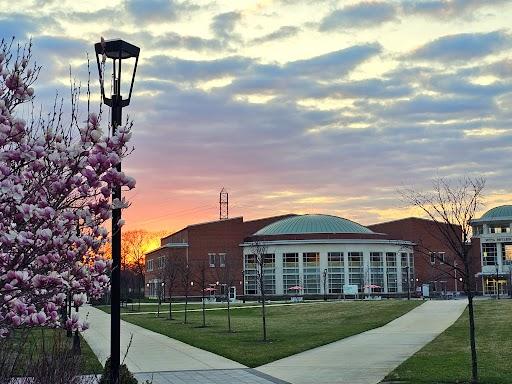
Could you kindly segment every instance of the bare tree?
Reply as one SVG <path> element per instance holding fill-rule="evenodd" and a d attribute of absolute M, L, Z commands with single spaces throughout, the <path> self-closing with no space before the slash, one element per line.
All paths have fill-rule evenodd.
<path fill-rule="evenodd" d="M 250 250 L 251 254 L 247 255 L 249 259 L 249 264 L 254 263 L 256 271 L 256 282 L 258 289 L 260 297 L 261 305 L 262 323 L 263 331 L 263 341 L 267 341 L 266 313 L 265 302 L 266 298 L 265 281 L 265 268 L 268 261 L 268 249 L 267 245 L 263 242 L 259 241 L 255 241 L 251 243 Z"/>
<path fill-rule="evenodd" d="M 173 320 L 172 313 L 172 300 L 174 289 L 177 285 L 180 271 L 180 265 L 178 262 L 176 255 L 171 254 L 166 256 L 164 260 L 163 274 L 163 279 L 167 288 L 169 295 L 169 320 Z"/>
<path fill-rule="evenodd" d="M 196 279 L 199 284 L 201 289 L 202 305 L 202 327 L 206 327 L 205 294 L 207 287 L 208 282 L 207 281 L 207 272 L 210 267 L 208 263 L 204 260 L 202 260 L 197 264 L 196 271 Z"/>
<path fill-rule="evenodd" d="M 192 280 L 192 270 L 190 265 L 186 262 L 182 262 L 179 269 L 180 271 L 180 275 L 181 283 L 183 290 L 185 294 L 185 302 L 184 319 L 184 323 L 187 324 L 188 299 L 190 291 Z"/>
<path fill-rule="evenodd" d="M 225 287 L 224 295 L 227 303 L 227 312 L 228 328 L 228 332 L 233 332 L 231 323 L 230 302 L 230 289 L 235 285 L 235 281 L 237 276 L 237 270 L 235 265 L 233 256 L 230 254 L 226 254 L 224 260 L 224 264 L 220 266 L 217 270 L 219 280 L 222 286 Z"/>
<path fill-rule="evenodd" d="M 468 298 L 469 328 L 472 369 L 472 383 L 478 383 L 478 371 L 473 300 L 476 289 L 474 270 L 474 261 L 470 249 L 471 227 L 471 221 L 482 204 L 484 184 L 486 179 L 465 177 L 455 181 L 450 181 L 443 178 L 434 179 L 432 191 L 428 192 L 419 192 L 413 189 L 405 189 L 401 191 L 402 198 L 407 202 L 423 211 L 433 223 L 433 227 L 439 238 L 455 256 L 453 261 L 425 248 L 422 250 L 420 244 L 419 251 L 437 259 L 449 266 L 449 271 L 443 271 L 449 275 L 457 273 L 463 280 L 463 288 Z"/>

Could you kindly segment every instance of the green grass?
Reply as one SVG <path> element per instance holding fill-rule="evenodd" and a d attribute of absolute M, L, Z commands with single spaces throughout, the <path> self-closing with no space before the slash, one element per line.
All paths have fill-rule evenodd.
<path fill-rule="evenodd" d="M 30 329 L 23 329 L 15 330 L 9 348 L 12 353 L 16 353 L 20 352 L 22 356 L 16 370 L 19 374 L 23 375 L 23 365 L 31 361 L 31 355 L 39 356 L 43 350 L 51 350 L 56 344 L 71 351 L 72 345 L 72 339 L 66 337 L 66 331 L 61 329 L 52 329 L 32 328 Z M 81 336 L 81 373 L 86 374 L 101 373 L 103 369 L 101 364 L 85 340 Z"/>
<path fill-rule="evenodd" d="M 206 313 L 207 327 L 202 329 L 202 312 L 192 312 L 188 314 L 189 324 L 183 324 L 183 313 L 176 313 L 176 320 L 170 321 L 164 316 L 158 318 L 153 314 L 122 317 L 127 321 L 239 362 L 250 367 L 254 367 L 306 350 L 381 326 L 411 310 L 422 303 L 421 301 L 410 301 L 390 300 L 377 302 L 338 302 L 303 304 L 294 304 L 283 306 L 267 306 L 267 318 L 268 342 L 262 342 L 262 322 L 259 308 L 247 308 L 235 309 L 231 311 L 233 333 L 227 333 L 227 311 L 210 311 Z"/>
<path fill-rule="evenodd" d="M 426 346 L 402 364 L 388 376 L 387 380 L 402 381 L 408 383 L 428 384 L 437 383 L 466 383 L 470 381 L 471 369 L 469 338 L 468 314 L 467 309 L 462 316 L 449 328 Z M 480 384 L 508 384 L 512 382 L 512 300 L 486 300 L 475 302 L 475 313 L 476 337 Z"/>
<path fill-rule="evenodd" d="M 133 308 L 131 304 L 126 307 L 121 307 L 121 314 L 127 314 L 143 312 L 157 312 L 158 308 L 158 304 L 146 304 L 140 306 L 140 312 L 138 309 L 138 305 L 134 303 Z M 179 312 L 184 311 L 185 307 L 185 303 L 182 302 L 172 303 L 172 308 L 173 312 Z M 217 303 L 215 304 L 205 304 L 205 308 L 211 309 L 212 308 L 227 308 L 227 303 Z M 192 303 L 188 303 L 187 310 L 194 310 L 201 309 L 203 304 L 194 302 Z M 169 303 L 167 302 L 161 304 L 159 312 L 169 314 Z M 250 306 L 258 305 L 258 303 L 251 302 L 253 303 L 241 303 L 231 304 L 231 307 Z M 101 305 L 95 307 L 107 313 L 111 313 L 111 307 L 108 305 Z"/>

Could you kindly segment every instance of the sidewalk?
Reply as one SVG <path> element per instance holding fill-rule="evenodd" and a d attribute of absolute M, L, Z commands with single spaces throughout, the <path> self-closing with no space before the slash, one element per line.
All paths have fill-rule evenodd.
<path fill-rule="evenodd" d="M 152 372 L 186 370 L 235 369 L 246 368 L 244 365 L 207 351 L 189 345 L 124 321 L 121 321 L 121 360 L 122 360 L 132 334 L 134 336 L 125 362 L 131 372 Z M 90 306 L 85 306 L 82 311 L 87 312 L 91 328 L 83 332 L 83 336 L 103 365 L 110 354 L 110 315 L 100 310 Z"/>
<path fill-rule="evenodd" d="M 454 323 L 463 312 L 467 304 L 467 300 L 452 300 L 448 301 L 428 301 L 404 315 L 382 327 L 372 330 L 258 367 L 258 371 L 294 384 L 319 383 L 338 384 L 377 384 L 391 371 Z"/>

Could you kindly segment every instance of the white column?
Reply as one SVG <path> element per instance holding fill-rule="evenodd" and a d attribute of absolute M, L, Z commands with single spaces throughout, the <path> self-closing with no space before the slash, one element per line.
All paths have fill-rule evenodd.
<path fill-rule="evenodd" d="M 280 295 L 284 294 L 283 279 L 283 254 L 281 253 L 275 253 L 275 274 L 276 294 Z"/>
<path fill-rule="evenodd" d="M 503 246 L 501 242 L 497 242 L 496 244 L 497 258 L 498 271 L 501 272 L 505 271 L 504 270 L 503 267 L 502 252 L 502 248 Z"/>
<path fill-rule="evenodd" d="M 327 280 L 325 283 L 324 280 L 324 270 L 327 270 L 328 266 L 328 256 L 327 252 L 320 252 L 320 290 L 321 294 L 324 294 L 324 286 L 326 291 L 328 291 L 328 279 L 328 274 L 325 275 L 325 277 Z"/>
<path fill-rule="evenodd" d="M 396 277 L 397 275 L 397 291 L 398 293 L 402 293 L 403 292 L 402 285 L 402 262 L 401 264 L 402 259 L 401 252 L 396 252 L 396 256 L 397 272 Z"/>
<path fill-rule="evenodd" d="M 370 260 L 370 252 L 370 250 L 363 251 L 363 288 L 364 286 L 365 285 L 369 285 L 373 282 L 371 282 Z M 372 289 L 368 288 L 364 288 L 364 292 L 366 293 L 370 293 Z"/>
<path fill-rule="evenodd" d="M 348 251 L 344 251 L 343 253 L 344 261 L 344 275 L 345 280 L 344 284 L 346 285 L 349 284 L 349 270 L 348 255 Z"/>
<path fill-rule="evenodd" d="M 387 275 L 387 263 L 386 252 L 380 252 L 382 253 L 383 263 L 383 289 L 384 293 L 388 293 L 388 285 L 387 280 L 388 282 Z"/>

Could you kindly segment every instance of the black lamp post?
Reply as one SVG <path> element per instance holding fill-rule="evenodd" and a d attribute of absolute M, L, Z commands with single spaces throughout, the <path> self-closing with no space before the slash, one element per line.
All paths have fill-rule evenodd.
<path fill-rule="evenodd" d="M 99 74 L 102 101 L 111 108 L 111 116 L 112 134 L 114 135 L 118 126 L 122 124 L 122 108 L 129 105 L 140 51 L 138 47 L 119 39 L 106 41 L 102 41 L 95 44 L 95 50 Z M 117 208 L 112 210 L 112 265 L 111 288 L 111 369 L 110 384 L 119 384 L 120 348 L 120 277 L 121 255 L 121 230 L 119 223 L 121 216 L 121 209 Z M 122 62 L 128 59 L 135 59 L 129 90 L 128 97 L 124 99 L 121 94 L 121 84 Z M 103 68 L 104 70 L 107 60 L 112 63 L 112 84 L 110 97 L 105 96 Z M 112 193 L 112 201 L 117 199 L 121 202 L 121 188 L 116 187 Z M 116 165 L 117 171 L 121 172 L 121 163 Z"/>

